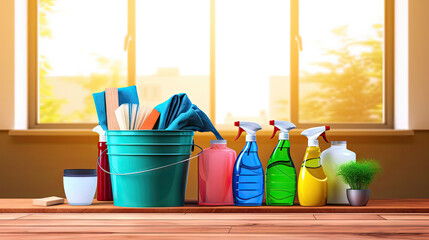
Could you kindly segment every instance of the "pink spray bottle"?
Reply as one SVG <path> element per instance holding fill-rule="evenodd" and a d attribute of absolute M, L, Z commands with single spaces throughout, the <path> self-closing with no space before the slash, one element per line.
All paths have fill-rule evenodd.
<path fill-rule="evenodd" d="M 200 156 L 198 161 L 199 177 L 198 187 L 199 191 L 198 200 L 198 205 L 234 205 L 232 187 L 232 179 L 233 169 L 236 158 L 236 153 L 233 149 L 227 148 L 227 140 L 211 140 L 211 144 L 210 148 L 204 149 L 203 153 Z"/>

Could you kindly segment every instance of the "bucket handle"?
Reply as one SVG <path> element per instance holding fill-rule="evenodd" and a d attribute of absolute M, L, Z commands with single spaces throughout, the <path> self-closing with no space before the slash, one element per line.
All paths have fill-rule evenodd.
<path fill-rule="evenodd" d="M 128 173 L 113 173 L 106 170 L 101 167 L 100 163 L 100 159 L 103 154 L 108 150 L 106 148 L 100 155 L 97 160 L 97 164 L 100 169 L 104 172 L 111 175 L 121 176 L 138 174 L 148 172 L 157 170 L 161 169 L 175 165 L 185 162 L 198 157 L 202 154 L 203 150 L 200 146 L 194 144 L 194 146 L 198 147 L 200 150 L 200 151 L 197 155 L 186 159 L 178 162 L 173 163 L 158 167 L 141 171 Z"/>

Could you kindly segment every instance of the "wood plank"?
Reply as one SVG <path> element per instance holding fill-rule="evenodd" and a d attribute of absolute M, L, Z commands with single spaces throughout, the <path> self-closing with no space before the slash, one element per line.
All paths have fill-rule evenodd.
<path fill-rule="evenodd" d="M 295 220 L 273 219 L 215 219 L 211 220 L 207 219 L 127 219 L 82 219 L 48 219 L 44 220 L 36 219 L 20 219 L 16 220 L 0 220 L 0 226 L 102 226 L 106 227 L 113 226 L 149 226 L 169 226 L 184 225 L 189 226 L 193 225 L 218 226 L 291 226 L 335 226 L 339 227 L 344 226 L 348 227 L 353 226 L 367 226 L 390 227 L 409 225 L 410 226 L 429 227 L 429 222 L 426 220 L 397 220 L 393 221 L 381 220 L 353 220 L 341 221 L 341 223 L 337 220 Z"/>
<path fill-rule="evenodd" d="M 242 233 L 251 234 L 255 233 L 264 234 L 268 234 L 272 233 L 279 234 L 294 234 L 305 233 L 317 233 L 336 234 L 349 233 L 370 234 L 376 236 L 387 236 L 390 234 L 429 234 L 429 226 L 406 226 L 408 225 L 400 226 L 394 226 L 396 227 L 388 226 L 383 227 L 377 226 L 368 226 L 370 225 L 362 226 L 343 226 L 339 227 L 334 225 L 332 226 L 322 226 L 312 225 L 310 226 L 232 226 L 230 233 Z"/>
<path fill-rule="evenodd" d="M 370 200 L 368 206 L 361 207 L 341 206 L 304 207 L 298 206 L 271 206 L 249 207 L 227 206 L 200 206 L 193 204 L 187 204 L 182 207 L 150 208 L 123 208 L 113 206 L 112 202 L 99 202 L 95 200 L 91 206 L 72 206 L 65 204 L 47 207 L 37 206 L 32 206 L 32 199 L 0 199 L 0 213 L 429 213 L 429 199 L 374 200 Z"/>
<path fill-rule="evenodd" d="M 13 240 L 18 239 L 41 240 L 61 239 L 68 240 L 84 239 L 99 240 L 122 239 L 134 239 L 157 240 L 161 239 L 166 240 L 196 240 L 205 239 L 209 240 L 213 239 L 250 240 L 271 239 L 269 240 L 286 239 L 311 239 L 309 240 L 318 239 L 330 239 L 334 240 L 355 239 L 373 239 L 379 236 L 352 233 L 334 234 L 309 234 L 305 233 L 297 234 L 0 234 L 0 238 Z M 400 235 L 402 234 L 395 235 L 387 235 L 384 237 L 391 239 L 429 239 L 429 234 L 416 234 Z"/>
<path fill-rule="evenodd" d="M 256 213 L 252 214 L 246 213 L 175 213 L 161 213 L 163 214 L 155 213 L 35 213 L 24 217 L 21 219 L 35 219 L 39 220 L 50 219 L 77 219 L 81 220 L 86 219 L 150 219 L 188 219 L 192 220 L 197 219 L 201 220 L 206 219 L 219 219 L 223 220 L 228 219 L 279 219 L 310 220 L 314 220 L 313 214 L 307 214 L 271 213 L 273 214 L 261 213 Z"/>
<path fill-rule="evenodd" d="M 105 219 L 93 220 L 63 219 L 55 220 L 51 219 L 47 220 L 42 220 L 26 219 L 24 220 L 4 220 L 0 221 L 0 226 L 34 226 L 32 227 L 41 226 L 101 226 L 105 227 L 116 226 L 155 226 L 176 226 L 185 225 L 189 226 L 196 225 L 220 226 L 243 225 L 251 224 L 268 225 L 272 226 L 272 220 L 227 220 L 223 219 L 209 220 L 182 219 L 169 220 L 167 219 L 148 219 L 144 220 L 140 219 L 131 220 Z M 290 220 L 284 221 L 286 220 L 276 220 L 274 225 L 291 224 Z"/>
<path fill-rule="evenodd" d="M 385 219 L 376 214 L 358 214 L 354 213 L 350 214 L 340 213 L 336 214 L 328 213 L 325 213 L 321 214 L 314 214 L 315 219 L 320 220 L 367 220 L 385 220 Z"/>
<path fill-rule="evenodd" d="M 28 215 L 21 219 L 31 219 L 35 220 L 54 219 L 56 220 L 61 219 L 75 219 L 79 220 L 88 219 L 98 220 L 103 219 L 111 219 L 116 220 L 121 219 L 125 219 L 129 220 L 134 219 L 184 219 L 186 218 L 184 213 L 165 213 L 161 214 L 149 213 L 38 213 L 34 214 Z"/>
<path fill-rule="evenodd" d="M 388 220 L 429 220 L 429 214 L 381 214 L 380 217 L 381 217 Z"/>
<path fill-rule="evenodd" d="M 0 220 L 9 220 L 21 218 L 28 215 L 30 214 L 22 213 L 0 213 Z"/>
<path fill-rule="evenodd" d="M 103 234 L 122 233 L 166 233 L 170 234 L 183 233 L 227 233 L 231 230 L 229 226 L 206 226 L 202 225 L 196 226 L 197 225 L 187 226 L 186 225 L 178 226 L 111 226 L 107 227 L 103 226 L 35 226 L 37 227 L 29 226 L 10 226 L 0 225 L 0 233 L 12 233 L 16 234 L 23 233 L 54 233 L 58 234 L 65 233 L 99 233 Z"/>
<path fill-rule="evenodd" d="M 259 239 L 257 238 L 244 238 L 240 236 L 235 237 L 231 238 L 226 234 L 174 234 L 114 234 L 61 234 L 57 233 L 53 234 L 38 233 L 24 234 L 0 234 L 0 239 L 7 239 L 13 240 L 18 239 L 41 240 L 62 239 L 66 240 L 87 239 L 95 240 L 126 239 L 134 239 L 157 240 L 162 239 L 167 240 L 171 239 L 178 240 L 182 240 L 219 239 Z M 285 239 L 283 238 L 273 238 L 276 239 Z"/>
<path fill-rule="evenodd" d="M 161 239 L 292 239 L 366 239 L 381 238 L 404 239 L 429 239 L 429 221 L 425 220 L 368 220 L 364 219 L 336 220 L 326 220 L 268 219 L 269 215 L 276 217 L 287 214 L 154 214 L 107 214 L 112 215 L 111 219 L 89 219 L 80 220 L 75 216 L 84 215 L 93 215 L 97 218 L 102 214 L 68 214 L 73 215 L 72 219 L 28 219 L 6 220 L 0 221 L 0 238 L 11 239 L 108 239 L 128 238 Z M 145 216 L 149 219 L 121 219 L 113 215 L 124 216 L 128 215 L 139 216 Z M 178 219 L 153 219 L 158 215 L 169 215 L 178 216 Z M 67 214 L 43 214 L 44 216 L 67 215 Z M 214 219 L 204 219 L 211 215 L 215 215 Z M 248 219 L 234 219 L 247 215 Z M 265 215 L 267 219 L 257 219 Z M 426 214 L 411 214 L 424 216 Z M 239 216 L 229 219 L 234 215 Z"/>
<path fill-rule="evenodd" d="M 267 219 L 274 220 L 283 219 L 306 220 L 314 220 L 313 214 L 305 213 L 300 214 L 292 213 L 186 213 L 186 219 Z"/>

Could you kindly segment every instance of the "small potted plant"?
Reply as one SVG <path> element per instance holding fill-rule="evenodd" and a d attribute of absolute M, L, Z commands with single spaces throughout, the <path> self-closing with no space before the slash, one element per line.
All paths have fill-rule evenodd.
<path fill-rule="evenodd" d="M 338 169 L 337 175 L 341 177 L 344 182 L 351 187 L 347 190 L 347 197 L 350 205 L 355 206 L 365 206 L 369 199 L 370 193 L 370 189 L 368 189 L 368 186 L 371 182 L 376 174 L 380 172 L 381 168 L 379 162 L 374 160 L 360 160 L 346 163 L 340 165 Z"/>

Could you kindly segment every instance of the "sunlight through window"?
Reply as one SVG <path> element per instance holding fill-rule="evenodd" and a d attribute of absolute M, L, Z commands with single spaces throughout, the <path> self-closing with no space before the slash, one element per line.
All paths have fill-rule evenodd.
<path fill-rule="evenodd" d="M 166 0 L 32 0 L 38 2 L 37 64 L 38 68 L 37 109 L 37 123 L 97 123 L 97 118 L 91 93 L 101 91 L 108 87 L 120 87 L 136 84 L 138 89 L 140 101 L 149 106 L 154 106 L 166 100 L 173 94 L 184 92 L 188 94 L 191 100 L 211 117 L 218 127 L 225 128 L 237 120 L 252 121 L 267 125 L 269 119 L 292 120 L 299 126 L 322 123 L 359 124 L 381 125 L 386 123 L 386 96 L 385 63 L 385 0 Z M 131 41 L 133 48 L 126 48 Z M 297 45 L 302 47 L 298 54 Z"/>
<path fill-rule="evenodd" d="M 127 1 L 109 0 L 75 0 L 71 1 L 61 0 L 39 0 L 38 58 L 39 74 L 39 123 L 69 123 L 98 122 L 91 93 L 101 91 L 107 86 L 127 86 L 127 62 L 126 53 L 123 49 L 123 43 L 127 30 Z"/>
<path fill-rule="evenodd" d="M 384 0 L 301 0 L 299 16 L 300 32 L 303 43 L 303 49 L 299 57 L 300 71 L 299 90 L 299 119 L 301 123 L 382 123 L 384 110 L 383 99 L 383 74 Z"/>

